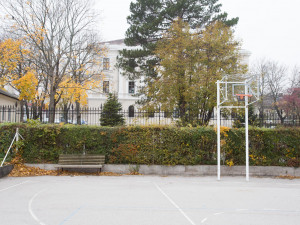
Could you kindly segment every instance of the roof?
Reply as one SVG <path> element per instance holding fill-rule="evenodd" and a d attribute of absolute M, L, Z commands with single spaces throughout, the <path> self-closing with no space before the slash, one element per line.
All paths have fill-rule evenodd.
<path fill-rule="evenodd" d="M 18 96 L 10 93 L 1 89 L 0 90 L 0 95 L 3 95 L 14 99 L 19 100 Z"/>
<path fill-rule="evenodd" d="M 105 43 L 106 43 L 114 45 L 120 45 L 124 44 L 124 39 L 117 39 L 119 40 L 114 40 L 102 42 Z"/>

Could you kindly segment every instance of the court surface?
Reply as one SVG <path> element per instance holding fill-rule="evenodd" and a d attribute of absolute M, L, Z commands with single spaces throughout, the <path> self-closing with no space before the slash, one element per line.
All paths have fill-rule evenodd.
<path fill-rule="evenodd" d="M 222 177 L 222 181 L 217 181 L 215 177 L 182 177 L 172 176 L 168 177 L 150 176 L 123 176 L 119 177 L 99 176 L 77 176 L 73 177 L 67 176 L 45 176 L 41 177 L 27 177 L 17 178 L 7 177 L 0 179 L 0 225 L 80 225 L 185 225 L 283 225 L 300 225 L 300 180 L 289 180 L 265 178 L 250 178 L 250 182 L 246 182 L 244 177 Z"/>

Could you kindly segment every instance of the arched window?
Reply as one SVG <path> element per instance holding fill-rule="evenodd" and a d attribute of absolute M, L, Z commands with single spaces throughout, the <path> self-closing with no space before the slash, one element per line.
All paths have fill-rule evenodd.
<path fill-rule="evenodd" d="M 134 117 L 134 106 L 132 105 L 128 107 L 130 108 L 128 109 L 129 111 L 129 117 Z"/>

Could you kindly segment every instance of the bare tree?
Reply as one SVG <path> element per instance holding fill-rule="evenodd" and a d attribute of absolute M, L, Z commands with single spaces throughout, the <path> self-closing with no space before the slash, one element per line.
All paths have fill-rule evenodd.
<path fill-rule="evenodd" d="M 99 39 L 96 34 L 91 34 L 90 32 L 78 37 L 77 37 L 76 43 L 71 54 L 71 59 L 68 68 L 68 76 L 72 79 L 70 79 L 78 88 L 78 84 L 81 89 L 90 90 L 101 85 L 100 83 L 103 77 L 102 70 L 100 64 L 106 50 L 105 46 L 98 41 Z M 83 97 L 80 92 L 76 92 L 73 101 L 68 101 L 68 106 L 64 108 L 69 109 L 71 104 L 75 102 L 76 111 L 77 119 L 77 124 L 81 124 L 80 103 Z M 69 89 L 65 89 L 66 92 Z M 67 118 L 64 119 L 67 120 Z"/>
<path fill-rule="evenodd" d="M 299 66 L 295 66 L 292 70 L 292 77 L 290 81 L 290 87 L 293 88 L 300 88 L 300 68 Z"/>
<path fill-rule="evenodd" d="M 284 112 L 280 107 L 278 103 L 280 99 L 285 91 L 287 87 L 288 76 L 288 72 L 287 68 L 283 65 L 281 65 L 277 62 L 270 60 L 263 59 L 258 61 L 252 69 L 253 73 L 260 74 L 261 78 L 261 82 L 260 93 L 261 99 L 258 104 L 260 116 L 260 118 L 263 122 L 263 117 L 266 106 L 268 103 L 268 101 L 271 101 L 271 106 L 276 112 L 282 124 L 286 116 Z"/>
<path fill-rule="evenodd" d="M 262 124 L 264 120 L 264 114 L 266 102 L 265 100 L 267 93 L 267 76 L 266 76 L 268 68 L 267 64 L 268 64 L 266 59 L 262 59 L 257 61 L 252 66 L 251 71 L 252 73 L 257 75 L 260 77 L 259 90 L 260 99 L 257 104 L 256 104 L 258 108 L 259 114 L 260 123 Z"/>
<path fill-rule="evenodd" d="M 14 20 L 13 32 L 17 35 L 23 36 L 30 47 L 32 52 L 31 56 L 35 59 L 34 61 L 43 73 L 44 78 L 43 87 L 45 92 L 49 98 L 49 107 L 50 113 L 49 122 L 53 123 L 55 115 L 55 108 L 60 99 L 57 95 L 57 91 L 66 74 L 71 61 L 72 53 L 76 45 L 77 37 L 90 32 L 93 28 L 95 16 L 89 4 L 90 0 L 30 0 L 26 1 L 20 0 L 8 0 L 0 4 L 5 8 L 6 12 Z"/>

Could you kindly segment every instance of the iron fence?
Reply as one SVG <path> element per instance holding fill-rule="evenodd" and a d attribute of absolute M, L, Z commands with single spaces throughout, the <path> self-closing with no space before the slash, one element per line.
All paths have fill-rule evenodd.
<path fill-rule="evenodd" d="M 151 111 L 120 111 L 119 114 L 122 114 L 125 120 L 126 125 L 167 125 L 176 124 L 179 119 L 179 114 L 177 111 L 171 112 L 167 112 L 159 111 L 155 112 Z M 62 123 L 92 125 L 96 125 L 100 126 L 100 119 L 103 112 L 101 108 L 82 108 L 78 110 L 74 108 L 65 109 L 63 108 L 56 108 L 54 114 L 54 123 Z M 51 111 L 48 109 L 35 110 L 31 108 L 26 110 L 19 107 L 9 106 L 0 106 L 0 123 L 9 122 L 25 122 L 29 119 L 36 119 L 43 123 L 49 123 L 49 119 Z M 263 115 L 252 115 L 251 118 L 250 125 L 269 128 L 273 128 L 277 126 L 300 126 L 300 117 L 295 115 L 289 115 L 282 121 L 275 112 L 273 113 L 267 113 Z M 238 116 L 234 114 L 228 115 L 224 114 L 221 118 L 221 125 L 229 127 L 239 126 L 243 126 L 244 124 L 243 120 Z M 217 124 L 217 119 L 216 114 L 213 114 L 208 124 L 209 125 L 213 126 Z"/>

